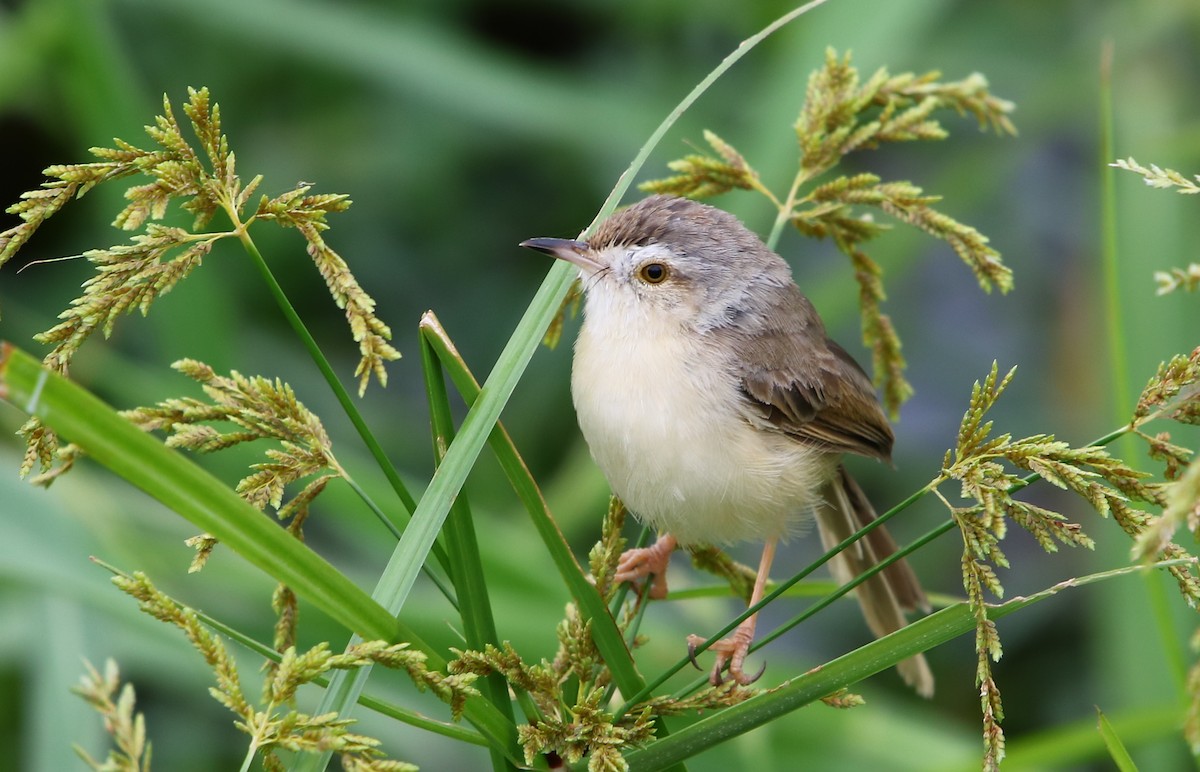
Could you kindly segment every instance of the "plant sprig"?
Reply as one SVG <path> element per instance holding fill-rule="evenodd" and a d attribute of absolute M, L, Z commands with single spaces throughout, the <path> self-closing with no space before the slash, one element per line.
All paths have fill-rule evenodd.
<path fill-rule="evenodd" d="M 127 683 L 121 686 L 118 666 L 114 660 L 107 659 L 102 676 L 91 663 L 85 660 L 86 674 L 80 678 L 80 683 L 71 690 L 91 705 L 103 718 L 105 729 L 117 747 L 110 750 L 103 763 L 95 761 L 80 745 L 73 746 L 77 754 L 94 772 L 150 772 L 152 745 L 147 741 L 144 714 L 135 712 L 136 696 L 133 684 Z"/>
<path fill-rule="evenodd" d="M 982 383 L 976 382 L 959 430 L 956 448 L 946 451 L 942 472 L 928 486 L 946 505 L 963 538 L 962 574 L 964 586 L 976 619 L 977 683 L 980 689 L 986 770 L 996 769 L 1004 756 L 1003 707 L 991 666 L 1003 653 L 995 623 L 988 617 L 985 592 L 1001 598 L 1004 591 L 995 567 L 1007 568 L 1010 563 L 1000 547 L 1010 520 L 1029 532 L 1046 552 L 1056 552 L 1060 544 L 1091 549 L 1094 544 L 1078 523 L 1071 522 L 1064 514 L 1017 499 L 1012 495 L 1038 477 L 1077 495 L 1101 516 L 1110 516 L 1140 545 L 1144 546 L 1156 520 L 1130 502 L 1142 502 L 1159 508 L 1167 503 L 1164 484 L 1146 481 L 1150 474 L 1136 470 L 1098 446 L 1075 448 L 1044 433 L 1016 440 L 1009 434 L 992 435 L 993 423 L 985 417 L 1012 380 L 1015 368 L 1001 378 L 996 363 Z M 1170 401 L 1195 382 L 1197 374 L 1179 357 L 1162 366 L 1143 394 L 1129 431 L 1175 405 Z M 1200 578 L 1194 570 L 1194 559 L 1169 565 L 1168 569 L 1190 606 L 1200 600 Z M 1169 533 L 1154 540 L 1147 558 L 1171 561 L 1192 556 L 1169 538 Z M 937 488 L 951 479 L 960 482 L 960 498 L 974 502 L 967 506 L 953 506 Z M 1009 471 L 1009 467 L 1029 473 L 1025 477 Z"/>
<path fill-rule="evenodd" d="M 96 273 L 84 282 L 82 295 L 72 300 L 58 324 L 34 338 L 53 347 L 44 362 L 64 376 L 81 344 L 97 331 L 109 337 L 119 316 L 137 310 L 146 315 L 153 303 L 199 267 L 216 242 L 230 237 L 248 241 L 248 228 L 259 219 L 297 229 L 307 242 L 308 252 L 338 306 L 343 309 L 362 357 L 355 372 L 362 395 L 371 377 L 386 385 L 385 363 L 401 356 L 390 344 L 391 330 L 374 314 L 375 302 L 360 286 L 343 259 L 323 240 L 327 216 L 350 207 L 349 197 L 339 194 L 312 194 L 307 184 L 270 199 L 264 195 L 252 209 L 248 204 L 263 180 L 260 174 L 244 185 L 236 172 L 236 159 L 221 128 L 220 107 L 211 101 L 207 88 L 190 89 L 184 109 L 200 151 L 185 136 L 168 98 L 164 96 L 163 111 L 145 130 L 157 148 L 147 150 L 116 138 L 113 148 L 95 147 L 89 151 L 101 161 L 49 166 L 44 172 L 49 179 L 37 190 L 26 192 L 6 212 L 19 216 L 23 222 L 0 233 L 0 266 L 12 259 L 43 223 L 69 203 L 104 183 L 140 174 L 151 181 L 127 187 L 125 197 L 130 202 L 115 216 L 114 226 L 134 233 L 129 243 L 85 252 L 83 256 L 96 267 Z M 35 425 L 23 429 L 28 445 L 23 475 L 39 462 L 44 473 L 51 470 L 59 447 L 54 434 Z M 174 200 L 194 218 L 190 229 L 159 224 Z M 233 223 L 230 231 L 203 231 L 220 211 Z M 48 485 L 58 474 L 44 474 L 39 480 Z M 73 458 L 69 451 L 62 459 L 67 466 Z"/>
<path fill-rule="evenodd" d="M 380 640 L 357 643 L 340 654 L 331 653 L 325 641 L 302 653 L 293 646 L 284 649 L 281 662 L 267 673 L 260 703 L 255 706 L 243 691 L 239 671 L 220 638 L 208 630 L 193 611 L 160 592 L 143 573 L 115 576 L 112 583 L 138 601 L 141 610 L 180 629 L 213 670 L 217 684 L 209 693 L 239 718 L 234 725 L 251 736 L 250 757 L 261 753 L 264 769 L 284 769 L 275 754 L 280 750 L 314 754 L 330 749 L 342 756 L 346 768 L 360 770 L 416 770 L 412 765 L 402 765 L 384 758 L 376 739 L 348 731 L 354 721 L 337 718 L 336 714 L 312 715 L 297 711 L 292 707 L 298 688 L 334 669 L 352 669 L 374 664 L 405 671 L 419 690 L 428 690 L 450 706 L 452 717 L 459 719 L 467 699 L 478 694 L 472 684 L 476 677 L 468 673 L 444 675 L 425 667 L 425 654 L 410 649 L 407 643 L 389 644 Z"/>
<path fill-rule="evenodd" d="M 332 452 L 331 442 L 319 418 L 298 401 L 290 385 L 260 377 L 246 377 L 235 371 L 224 377 L 202 362 L 186 359 L 175 362 L 171 367 L 200 383 L 212 403 L 192 398 L 166 400 L 153 407 L 142 407 L 120 413 L 145 431 L 166 430 L 168 446 L 203 452 L 214 452 L 255 440 L 273 440 L 279 445 L 266 451 L 267 461 L 252 465 L 253 473 L 238 482 L 235 492 L 259 511 L 272 506 L 281 520 L 305 516 L 308 508 L 331 480 L 348 476 Z M 204 534 L 188 542 L 198 550 L 190 571 L 201 569 L 217 541 Z M 284 502 L 285 487 L 311 476 L 304 488 Z M 221 432 L 209 424 L 214 422 L 229 422 L 241 428 L 237 431 Z M 300 536 L 298 523 L 295 535 Z"/>
<path fill-rule="evenodd" d="M 1158 286 L 1156 294 L 1165 295 L 1180 289 L 1187 292 L 1192 292 L 1200 290 L 1200 263 L 1191 263 L 1185 268 L 1172 268 L 1167 271 L 1156 271 L 1153 276 Z"/>
<path fill-rule="evenodd" d="M 1139 163 L 1132 157 L 1125 159 L 1119 159 L 1109 165 L 1113 167 L 1141 175 L 1146 185 L 1154 188 L 1165 189 L 1172 189 L 1177 193 L 1184 195 L 1191 195 L 1200 194 L 1200 175 L 1195 175 L 1190 179 L 1185 175 L 1173 169 L 1160 167 L 1154 163 L 1147 167 Z"/>
<path fill-rule="evenodd" d="M 809 78 L 804 106 L 794 126 L 799 148 L 799 169 L 786 196 L 780 197 L 763 185 L 759 175 L 738 150 L 709 130 L 703 135 L 715 155 L 696 153 L 667 164 L 676 175 L 643 183 L 642 190 L 698 198 L 712 197 L 736 189 L 755 190 L 767 197 L 778 210 L 776 226 L 767 242 L 773 246 L 782 225 L 789 222 L 807 237 L 828 238 L 849 257 L 858 283 L 863 342 L 871 351 L 876 385 L 882 388 L 885 406 L 894 417 L 913 391 L 904 374 L 905 365 L 901 342 L 889 316 L 881 311 L 885 295 L 881 268 L 861 247 L 888 229 L 860 210 L 874 209 L 947 242 L 971 269 L 984 290 L 1012 288 L 1012 273 L 981 233 L 932 207 L 941 200 L 908 181 L 885 181 L 870 173 L 844 175 L 802 190 L 834 169 L 846 155 L 887 143 L 943 139 L 949 134 L 933 114 L 944 109 L 975 117 L 983 129 L 989 127 L 1001 135 L 1017 133 L 1009 117 L 1014 105 L 991 94 L 985 77 L 976 73 L 960 81 L 942 82 L 938 73 L 892 75 L 882 67 L 863 82 L 848 53 L 842 57 L 828 48 L 824 65 Z"/>
<path fill-rule="evenodd" d="M 559 647 L 553 659 L 528 664 L 508 642 L 501 647 L 487 646 L 481 651 L 455 650 L 456 658 L 449 663 L 449 672 L 486 676 L 494 673 L 502 676 L 515 689 L 529 694 L 539 714 L 527 724 L 517 728 L 527 763 L 552 752 L 573 764 L 587 756 L 589 771 L 627 769 L 621 754 L 654 738 L 656 720 L 664 716 L 729 706 L 749 698 L 754 692 L 732 681 L 720 687 L 711 687 L 689 697 L 652 697 L 617 715 L 610 704 L 612 675 L 593 638 L 590 620 L 583 619 L 574 603 L 568 605 L 565 616 L 556 629 Z M 626 541 L 620 535 L 627 511 L 617 498 L 612 498 L 600 539 L 590 552 L 589 562 L 595 584 L 606 604 L 611 604 L 621 588 L 611 581 Z M 628 606 L 618 620 L 620 632 L 628 634 L 637 617 Z"/>
<path fill-rule="evenodd" d="M 1132 156 L 1126 159 L 1118 159 L 1109 166 L 1142 175 L 1145 185 L 1154 188 L 1172 190 L 1182 195 L 1194 195 L 1200 193 L 1200 175 L 1195 175 L 1191 178 L 1171 168 L 1166 168 L 1153 164 L 1148 167 L 1138 163 Z M 1200 263 L 1191 263 L 1185 268 L 1171 268 L 1166 271 L 1158 271 L 1154 273 L 1154 279 L 1158 285 L 1157 294 L 1162 295 L 1181 289 L 1190 292 L 1200 290 Z"/>
<path fill-rule="evenodd" d="M 1180 527 L 1186 527 L 1195 535 L 1200 535 L 1200 464 L 1193 462 L 1193 451 L 1173 444 L 1169 433 L 1163 432 L 1151 436 L 1141 430 L 1141 425 L 1159 416 L 1187 425 L 1200 425 L 1200 346 L 1187 356 L 1177 355 L 1161 365 L 1141 393 L 1131 421 L 1131 430 L 1146 441 L 1152 458 L 1163 461 L 1166 466 L 1166 478 L 1171 481 L 1166 490 L 1160 492 L 1159 502 L 1164 508 L 1161 516 L 1152 521 L 1139 536 L 1133 548 L 1134 559 L 1149 560 L 1164 548 Z"/>

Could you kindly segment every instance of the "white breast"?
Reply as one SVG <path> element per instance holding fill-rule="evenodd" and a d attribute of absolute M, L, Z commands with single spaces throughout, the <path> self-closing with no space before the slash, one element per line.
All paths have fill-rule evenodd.
<path fill-rule="evenodd" d="M 836 459 L 774 432 L 752 428 L 738 408 L 741 398 L 735 378 L 721 362 L 710 361 L 713 354 L 695 332 L 683 330 L 661 319 L 650 320 L 636 303 L 601 304 L 588 301 L 587 317 L 576 346 L 571 388 L 580 426 L 594 458 L 615 492 L 637 516 L 655 528 L 671 533 L 683 544 L 699 542 L 725 543 L 785 536 L 809 519 L 822 482 L 827 479 Z"/>

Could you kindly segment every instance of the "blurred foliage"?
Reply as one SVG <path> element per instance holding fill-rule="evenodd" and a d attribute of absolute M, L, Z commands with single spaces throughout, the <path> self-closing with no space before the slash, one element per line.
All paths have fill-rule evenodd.
<path fill-rule="evenodd" d="M 415 332 L 421 311 L 435 308 L 468 363 L 485 374 L 548 266 L 514 246 L 529 235 L 573 235 L 587 223 L 633 153 L 668 109 L 737 43 L 789 7 L 787 3 L 422 0 L 410 3 L 259 0 L 2 0 L 0 7 L 0 196 L 7 204 L 38 183 L 47 164 L 85 160 L 83 149 L 137 134 L 166 93 L 179 100 L 188 85 L 208 85 L 221 98 L 226 131 L 238 138 L 239 160 L 287 190 L 303 179 L 354 197 L 330 237 L 389 321 L 404 359 L 392 365 L 389 388 L 368 392 L 362 410 L 418 489 L 432 471 Z M 1080 445 L 1116 427 L 1134 406 L 1112 404 L 1115 376 L 1135 395 L 1162 360 L 1195 347 L 1200 318 L 1194 293 L 1155 296 L 1154 272 L 1194 262 L 1200 233 L 1196 198 L 1150 192 L 1131 174 L 1117 180 L 1121 296 L 1128 371 L 1114 376 L 1106 351 L 1099 253 L 1101 180 L 1099 76 L 1100 43 L 1113 40 L 1114 151 L 1192 174 L 1200 170 L 1200 7 L 1193 0 L 975 3 L 964 0 L 834 0 L 754 51 L 684 117 L 647 167 L 650 177 L 713 130 L 754 161 L 766 185 L 783 188 L 795 168 L 791 125 L 826 46 L 852 51 L 863 70 L 983 72 L 997 92 L 1016 102 L 1021 136 L 1003 143 L 962 130 L 937 146 L 882 150 L 872 168 L 943 194 L 946 212 L 988 234 L 1015 273 L 1014 293 L 983 297 L 942 243 L 899 233 L 878 251 L 916 396 L 900 412 L 895 470 L 869 465 L 855 471 L 880 506 L 896 501 L 929 479 L 954 433 L 970 383 L 996 359 L 1022 369 L 992 417 L 1015 437 L 1047 431 Z M 230 554 L 218 554 L 200 577 L 187 577 L 189 525 L 87 464 L 45 493 L 17 481 L 18 443 L 0 443 L 0 565 L 0 737 L 17 769 L 73 769 L 72 740 L 100 755 L 100 722 L 70 690 L 87 659 L 115 658 L 137 690 L 160 769 L 229 769 L 242 756 L 242 741 L 217 704 L 201 696 L 209 675 L 183 642 L 114 592 L 88 555 L 152 575 L 164 590 L 268 640 L 270 582 Z M 1006 655 L 994 672 L 1005 693 L 1010 768 L 1060 768 L 1043 735 L 1087 725 L 1097 769 L 1105 765 L 1092 711 L 1098 704 L 1142 769 L 1179 768 L 1187 752 L 1165 707 L 1176 705 L 1189 655 L 1183 642 L 1196 620 L 1172 601 L 1177 636 L 1155 621 L 1164 578 L 1107 582 L 1002 621 Z M 73 376 L 122 409 L 180 393 L 168 363 L 186 357 L 291 383 L 300 401 L 325 418 L 340 461 L 382 491 L 324 387 L 239 250 L 217 245 L 202 270 L 157 304 L 148 320 L 128 319 L 107 345 L 86 345 L 73 362 Z M 851 712 L 811 708 L 690 762 L 690 769 L 790 765 L 934 769 L 977 768 L 979 751 L 974 652 L 965 638 L 930 653 L 941 691 L 931 704 L 916 704 L 890 676 L 862 686 L 868 704 Z M 568 389 L 569 350 L 563 347 L 536 357 L 503 417 L 580 555 L 598 535 L 607 492 L 573 425 Z M 493 462 L 483 462 L 468 484 L 480 524 L 500 634 L 523 651 L 553 655 L 556 635 L 521 620 L 560 617 L 566 592 L 538 580 L 552 570 Z M 48 327 L 90 269 L 67 260 L 0 275 L 0 336 L 20 342 Z M 861 359 L 854 278 L 831 246 L 789 236 L 779 246 L 836 337 Z M 346 490 L 330 488 L 309 533 L 328 558 L 365 584 L 376 575 L 392 546 Z M 344 345 L 344 317 L 306 272 L 283 267 L 305 257 L 303 238 L 287 232 L 265 236 L 259 245 L 344 379 L 352 375 L 358 353 Z M 1111 523 L 1092 523 L 1097 550 L 1042 558 L 1036 541 L 1013 534 L 1004 551 L 1022 572 L 1002 579 L 1012 595 L 1128 560 L 1128 543 Z M 109 220 L 124 202 L 99 189 L 37 235 L 16 262 L 69 256 L 115 239 Z M 779 674 L 803 670 L 867 639 L 851 608 L 774 643 L 767 657 Z M 736 602 L 661 605 L 646 620 L 648 662 L 673 662 L 681 629 L 723 621 Z M 483 764 L 478 749 L 429 742 L 363 711 L 363 732 L 384 736 L 390 750 L 431 770 Z M 914 557 L 914 567 L 933 591 L 956 592 L 961 544 L 945 538 Z M 405 620 L 434 641 L 454 641 L 437 591 L 421 586 Z M 736 192 L 720 201 L 762 234 L 775 214 L 752 194 Z M 929 501 L 892 525 L 901 537 L 922 532 L 944 515 Z M 336 635 L 336 627 L 309 611 L 300 624 L 306 644 Z M 806 564 L 816 547 L 801 540 L 783 552 L 778 573 Z M 1029 498 L 1069 515 L 1078 505 L 1042 485 Z M 250 455 L 207 463 L 233 485 Z M 396 701 L 414 700 L 385 676 L 371 685 Z M 14 432 L 22 417 L 4 407 L 0 428 Z"/>

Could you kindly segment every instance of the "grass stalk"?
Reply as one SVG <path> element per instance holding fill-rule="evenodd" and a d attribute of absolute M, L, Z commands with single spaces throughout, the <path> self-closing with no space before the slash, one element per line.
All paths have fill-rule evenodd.
<path fill-rule="evenodd" d="M 1100 65 L 1100 164 L 1102 183 L 1102 242 L 1104 289 L 1105 328 L 1111 368 L 1109 380 L 1112 386 L 1112 411 L 1117 421 L 1124 420 L 1133 407 L 1121 287 L 1115 178 L 1116 170 L 1110 165 L 1115 156 L 1115 140 L 1112 79 L 1114 48 L 1112 40 L 1108 38 L 1102 45 Z M 1187 696 L 1188 656 L 1177 634 L 1166 590 L 1153 576 L 1147 576 L 1144 584 L 1150 609 L 1172 680 L 1181 699 Z M 1122 442 L 1121 455 L 1133 465 L 1136 452 L 1133 436 L 1129 436 Z"/>
<path fill-rule="evenodd" d="M 392 487 L 407 513 L 411 514 L 416 506 L 415 501 L 354 403 L 353 399 L 336 374 L 301 318 L 286 296 L 266 261 L 247 232 L 243 230 L 239 235 L 242 245 L 261 275 L 277 305 L 314 362 L 334 394 L 337 400 Z"/>
<path fill-rule="evenodd" d="M 477 540 L 474 523 L 467 496 L 461 492 L 454 500 L 445 524 L 444 534 L 457 596 L 461 601 L 459 610 L 467 645 L 470 649 L 483 650 L 487 645 L 500 646 Z M 430 344 L 422 335 L 420 341 L 421 360 L 430 412 L 435 464 L 440 465 L 454 436 L 453 421 L 442 368 Z M 492 673 L 479 682 L 480 693 L 509 721 L 515 721 L 506 681 L 499 673 Z M 498 770 L 513 769 L 498 749 L 490 749 L 493 768 Z"/>

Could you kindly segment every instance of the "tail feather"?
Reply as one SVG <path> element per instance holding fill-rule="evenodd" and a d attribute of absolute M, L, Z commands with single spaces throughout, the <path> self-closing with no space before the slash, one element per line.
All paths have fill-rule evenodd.
<path fill-rule="evenodd" d="M 878 638 L 891 633 L 907 625 L 904 611 L 929 610 L 929 604 L 915 574 L 907 563 L 901 559 L 859 586 L 856 590 L 867 624 Z M 865 494 L 843 467 L 839 466 L 837 473 L 825 490 L 825 505 L 818 508 L 816 520 L 823 545 L 829 549 L 846 539 L 876 517 L 875 512 Z M 897 544 L 881 525 L 838 555 L 830 564 L 835 578 L 844 584 L 896 552 Z M 931 697 L 934 690 L 934 679 L 925 657 L 920 653 L 897 664 L 897 668 L 904 680 L 922 696 Z"/>

